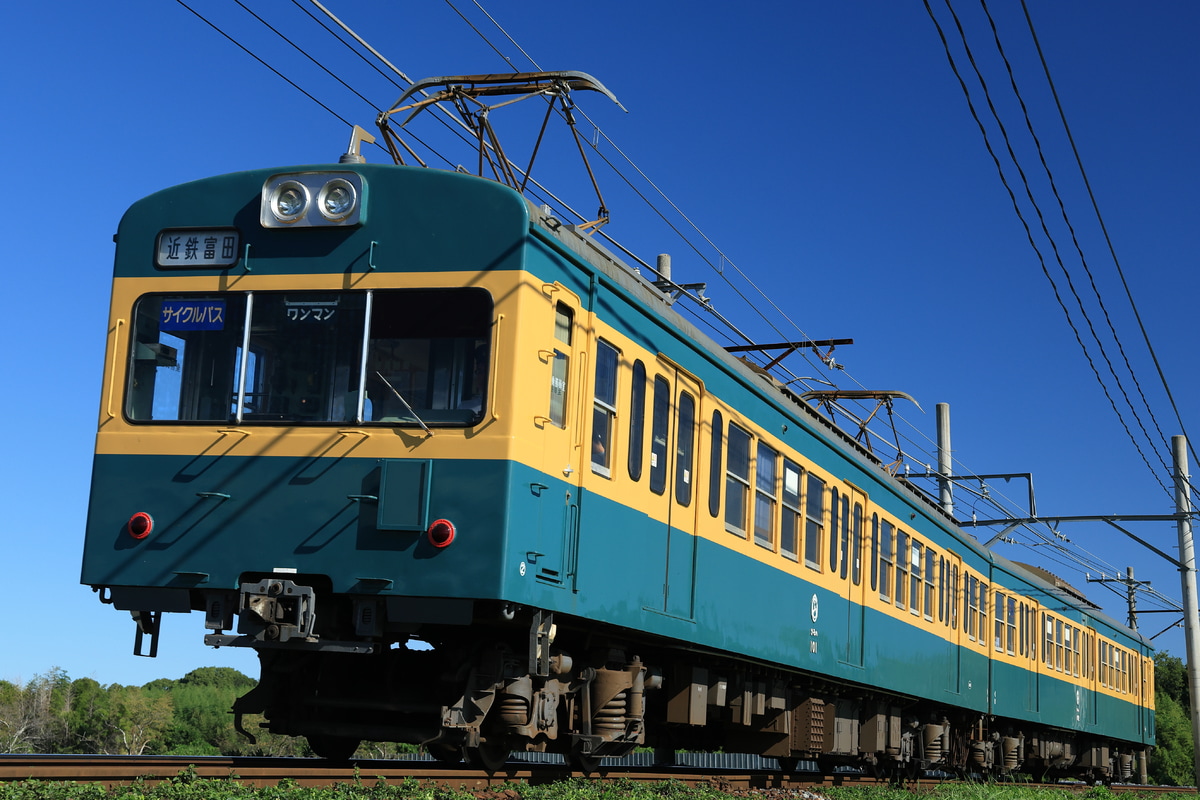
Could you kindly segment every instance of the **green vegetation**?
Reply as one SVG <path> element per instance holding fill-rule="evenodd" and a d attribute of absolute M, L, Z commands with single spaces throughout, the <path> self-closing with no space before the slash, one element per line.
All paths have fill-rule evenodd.
<path fill-rule="evenodd" d="M 1167 785 L 1195 785 L 1194 766 L 1194 748 L 1190 718 L 1191 699 L 1189 695 L 1186 666 L 1181 659 L 1163 651 L 1155 654 L 1156 748 L 1150 760 L 1150 778 L 1152 782 Z"/>
<path fill-rule="evenodd" d="M 511 783 L 482 790 L 459 790 L 410 779 L 396 783 L 363 780 L 326 788 L 305 788 L 286 781 L 277 786 L 260 788 L 242 786 L 235 779 L 213 780 L 197 779 L 185 772 L 175 779 L 154 786 L 139 784 L 107 790 L 100 786 L 48 783 L 0 784 L 0 800 L 351 800 L 575 800 L 728 800 L 733 796 L 770 798 L 812 797 L 811 793 L 776 790 L 747 791 L 734 796 L 710 787 L 690 787 L 678 782 L 639 784 L 619 778 L 607 781 L 578 779 L 545 785 Z M 1085 790 L 1046 790 L 994 785 L 969 785 L 965 786 L 938 786 L 920 791 L 919 796 L 929 800 L 1140 800 L 1147 795 L 1130 792 L 1112 792 L 1101 787 Z M 857 789 L 831 788 L 819 792 L 830 800 L 913 800 L 914 792 L 907 789 Z"/>

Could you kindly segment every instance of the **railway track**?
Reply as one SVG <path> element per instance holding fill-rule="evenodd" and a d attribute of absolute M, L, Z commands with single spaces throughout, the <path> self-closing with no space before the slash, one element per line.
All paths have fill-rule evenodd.
<path fill-rule="evenodd" d="M 717 765 L 668 767 L 622 763 L 606 765 L 587 776 L 560 763 L 537 763 L 512 759 L 493 775 L 463 766 L 446 766 L 430 760 L 362 760 L 336 765 L 319 759 L 203 756 L 23 755 L 0 755 L 0 782 L 26 781 L 98 783 L 106 786 L 125 785 L 139 780 L 151 783 L 173 779 L 182 774 L 212 780 L 236 779 L 241 784 L 270 787 L 286 779 L 302 786 L 322 786 L 360 781 L 371 786 L 381 778 L 391 784 L 410 779 L 470 790 L 483 789 L 510 782 L 546 784 L 581 776 L 599 780 L 618 778 L 650 783 L 672 780 L 692 785 L 705 785 L 740 794 L 755 791 L 772 794 L 781 790 L 818 790 L 832 786 L 871 786 L 887 783 L 872 777 L 854 774 L 783 773 L 777 770 L 750 769 L 733 762 L 728 769 Z M 1136 787 L 1139 792 L 1171 793 L 1178 792 L 1196 793 L 1195 787 Z M 908 782 L 911 788 L 946 782 L 931 777 Z"/>

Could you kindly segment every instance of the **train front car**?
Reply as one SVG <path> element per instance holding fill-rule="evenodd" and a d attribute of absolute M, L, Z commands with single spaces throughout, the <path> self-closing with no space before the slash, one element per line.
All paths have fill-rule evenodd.
<path fill-rule="evenodd" d="M 559 719 L 577 719 L 587 703 L 643 690 L 644 667 L 604 659 L 584 675 L 552 647 L 552 620 L 506 602 L 505 583 L 533 573 L 552 585 L 569 579 L 562 531 L 577 515 L 568 478 L 582 471 L 580 448 L 563 424 L 574 312 L 560 284 L 531 280 L 523 270 L 531 219 L 525 200 L 499 184 L 459 174 L 416 168 L 343 164 L 232 174 L 168 189 L 134 204 L 120 223 L 107 352 L 82 579 L 136 620 L 136 652 L 153 655 L 162 612 L 203 611 L 209 645 L 257 647 L 263 668 L 260 685 L 237 703 L 237 713 L 264 713 L 273 732 L 307 736 L 317 754 L 345 758 L 362 738 L 426 743 L 446 759 L 464 752 L 492 765 L 510 750 L 561 739 L 558 749 L 625 751 L 642 739 L 639 719 L 609 721 L 603 734 L 574 722 L 575 741 L 559 730 Z M 514 410 L 533 391 L 516 378 L 515 352 L 538 353 L 538 437 L 517 436 Z M 504 737 L 481 728 L 493 703 L 512 721 Z M 545 461 L 568 480 L 565 492 L 527 465 Z M 515 519 L 521 521 L 520 553 L 508 559 L 506 541 Z M 417 636 L 433 650 L 406 647 Z M 583 700 L 580 684 L 597 690 Z"/>

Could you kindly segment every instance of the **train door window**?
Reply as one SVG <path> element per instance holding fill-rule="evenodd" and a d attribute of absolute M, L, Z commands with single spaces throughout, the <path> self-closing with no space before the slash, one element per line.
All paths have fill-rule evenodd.
<path fill-rule="evenodd" d="M 855 503 L 854 507 L 851 540 L 851 578 L 854 586 L 861 586 L 862 571 L 861 567 L 862 553 L 862 534 L 864 510 L 860 503 Z"/>
<path fill-rule="evenodd" d="M 798 543 L 800 536 L 800 526 L 802 517 L 800 507 L 801 469 L 794 463 L 784 458 L 783 465 L 782 511 L 781 519 L 780 548 L 781 554 L 793 560 L 798 560 Z"/>
<path fill-rule="evenodd" d="M 948 593 L 951 630 L 957 630 L 958 614 L 958 604 L 957 604 L 959 580 L 959 572 L 957 564 L 951 564 L 951 585 Z"/>
<path fill-rule="evenodd" d="M 556 340 L 565 345 L 568 353 L 555 347 L 552 366 L 549 419 L 552 424 L 561 428 L 566 428 L 566 409 L 569 374 L 569 350 L 572 342 L 573 328 L 573 310 L 564 303 L 557 303 L 556 310 L 554 332 Z"/>
<path fill-rule="evenodd" d="M 720 512 L 720 499 L 722 483 L 722 460 L 724 444 L 723 437 L 723 416 L 719 410 L 714 410 L 712 418 L 711 433 L 709 501 L 708 505 L 710 515 L 714 518 L 718 517 Z"/>
<path fill-rule="evenodd" d="M 643 455 L 645 420 L 646 390 L 646 370 L 642 360 L 636 360 L 632 366 L 628 459 L 628 473 L 632 481 L 640 481 L 643 467 Z"/>
<path fill-rule="evenodd" d="M 750 484 L 750 434 L 737 426 L 731 423 L 728 431 L 725 482 L 725 526 L 726 530 L 744 538 L 747 536 L 748 519 L 748 500 Z"/>
<path fill-rule="evenodd" d="M 877 514 L 873 514 L 871 521 L 871 549 L 868 555 L 871 567 L 871 578 L 870 583 L 872 591 L 878 591 L 878 585 L 879 561 L 877 554 L 879 553 L 880 541 L 880 522 Z"/>
<path fill-rule="evenodd" d="M 967 575 L 962 582 L 962 594 L 964 594 L 964 609 L 962 609 L 962 628 L 966 633 L 968 638 L 974 642 L 974 625 L 976 625 L 976 605 L 979 601 L 976 596 L 977 580 L 973 575 Z"/>
<path fill-rule="evenodd" d="M 891 596 L 890 587 L 891 574 L 893 566 L 893 525 L 884 519 L 880 523 L 879 546 L 879 595 L 882 600 L 889 601 Z"/>
<path fill-rule="evenodd" d="M 837 488 L 830 487 L 830 512 L 828 544 L 829 544 L 828 561 L 831 572 L 837 571 L 838 561 L 838 541 L 840 526 L 840 494 Z"/>
<path fill-rule="evenodd" d="M 671 385 L 663 376 L 655 376 L 652 401 L 651 445 L 649 486 L 653 492 L 660 495 L 665 492 L 667 471 L 667 449 L 671 392 Z"/>
<path fill-rule="evenodd" d="M 683 506 L 691 505 L 693 483 L 696 417 L 696 404 L 693 395 L 683 391 L 679 398 L 677 425 L 675 477 L 675 496 L 678 503 Z"/>
<path fill-rule="evenodd" d="M 839 575 L 843 580 L 847 578 L 850 555 L 850 500 L 849 495 L 843 494 L 841 500 L 840 527 L 840 553 L 841 557 Z"/>
<path fill-rule="evenodd" d="M 946 591 L 948 583 L 947 564 L 946 560 L 944 556 L 939 556 L 938 562 L 939 578 L 938 607 L 938 621 L 943 623 L 948 624 L 948 620 L 945 614 L 945 607 Z"/>
<path fill-rule="evenodd" d="M 979 587 L 978 610 L 979 619 L 978 623 L 979 639 L 980 644 L 986 645 L 986 633 L 988 629 L 989 586 L 980 580 Z"/>
<path fill-rule="evenodd" d="M 909 555 L 909 538 L 907 533 L 898 529 L 896 536 L 895 581 L 895 605 L 901 608 L 905 608 L 907 604 Z"/>
<path fill-rule="evenodd" d="M 607 477 L 611 475 L 612 454 L 616 415 L 617 371 L 619 354 L 616 348 L 607 342 L 599 339 L 597 347 L 592 429 L 591 464 L 593 472 Z"/>
<path fill-rule="evenodd" d="M 933 621 L 933 609 L 935 597 L 935 583 L 937 576 L 935 571 L 936 555 L 935 551 L 931 548 L 927 548 L 925 558 L 925 586 L 924 611 L 924 618 L 929 621 Z"/>
<path fill-rule="evenodd" d="M 754 541 L 760 546 L 773 551 L 775 547 L 775 526 L 777 499 L 777 453 L 760 441 L 757 446 L 756 457 L 754 532 Z"/>
<path fill-rule="evenodd" d="M 820 571 L 821 567 L 820 558 L 820 544 L 822 540 L 824 513 L 825 484 L 823 480 L 809 472 L 807 483 L 805 545 L 805 562 L 808 567 Z"/>

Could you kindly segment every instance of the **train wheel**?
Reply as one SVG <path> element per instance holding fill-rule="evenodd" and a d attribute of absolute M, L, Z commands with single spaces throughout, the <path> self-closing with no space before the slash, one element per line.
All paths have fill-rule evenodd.
<path fill-rule="evenodd" d="M 332 761 L 347 761 L 351 759 L 360 744 L 360 740 L 348 737 L 344 737 L 324 735 L 311 735 L 306 738 L 311 749 L 318 757 Z"/>
<path fill-rule="evenodd" d="M 442 743 L 435 743 L 427 746 L 428 753 L 436 760 L 441 763 L 451 765 L 460 763 L 463 758 L 463 750 L 460 746 Z"/>
<path fill-rule="evenodd" d="M 508 748 L 498 742 L 481 741 L 479 747 L 469 747 L 465 748 L 466 757 L 469 764 L 490 774 L 494 773 L 503 767 L 509 756 Z"/>

